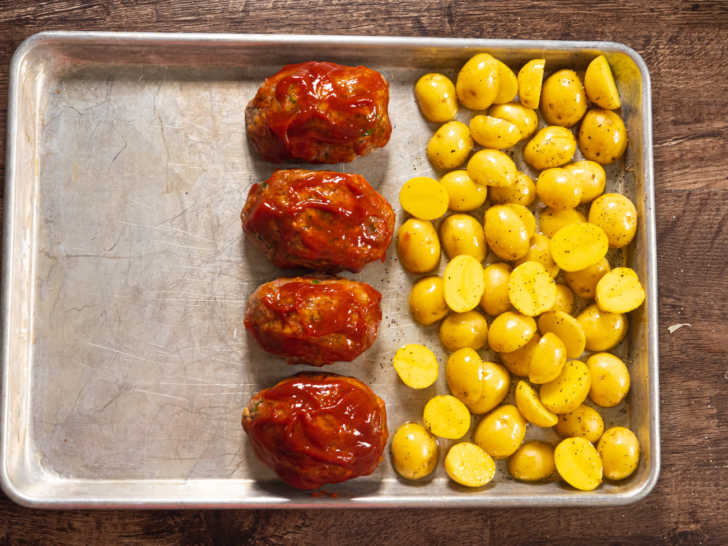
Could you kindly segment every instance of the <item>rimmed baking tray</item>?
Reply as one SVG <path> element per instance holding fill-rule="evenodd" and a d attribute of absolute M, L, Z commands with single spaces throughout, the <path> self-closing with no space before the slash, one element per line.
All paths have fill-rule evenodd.
<path fill-rule="evenodd" d="M 51 32 L 32 36 L 17 49 L 10 70 L 4 237 L 2 428 L 1 476 L 4 491 L 18 503 L 39 507 L 374 507 L 614 505 L 637 501 L 653 488 L 659 472 L 657 301 L 650 82 L 645 63 L 634 51 L 618 43 L 371 37 Z M 640 224 L 636 240 L 626 254 L 611 257 L 635 267 L 647 288 L 647 303 L 631 315 L 630 333 L 618 351 L 629 362 L 633 386 L 626 404 L 604 413 L 607 424 L 628 424 L 637 434 L 642 447 L 641 465 L 631 478 L 584 494 L 554 482 L 532 486 L 508 479 L 501 460 L 495 481 L 483 489 L 467 490 L 450 483 L 441 466 L 425 483 L 409 484 L 395 476 L 388 456 L 373 475 L 326 488 L 327 494 L 299 492 L 282 485 L 254 456 L 240 426 L 240 411 L 252 393 L 298 371 L 263 353 L 245 333 L 242 323 L 245 299 L 254 287 L 281 274 L 243 241 L 238 215 L 249 185 L 270 175 L 274 167 L 250 155 L 243 131 L 244 107 L 264 78 L 289 63 L 315 59 L 366 65 L 380 70 L 390 81 L 393 135 L 388 147 L 336 169 L 364 174 L 397 209 L 399 185 L 414 175 L 434 174 L 423 152 L 433 129 L 421 117 L 412 96 L 413 82 L 426 71 L 440 71 L 452 76 L 467 58 L 480 50 L 489 52 L 516 68 L 530 58 L 544 57 L 549 71 L 566 66 L 582 70 L 598 52 L 607 55 L 617 79 L 631 142 L 625 160 L 608 168 L 609 187 L 627 193 L 638 205 Z M 435 328 L 417 327 L 409 317 L 406 299 L 411 283 L 391 248 L 386 263 L 371 264 L 358 276 L 384 293 L 384 321 L 376 344 L 355 362 L 329 368 L 365 380 L 387 401 L 390 431 L 406 420 L 419 418 L 425 399 L 447 390 L 442 376 L 432 388 L 417 392 L 400 385 L 391 367 L 392 352 L 405 341 L 430 344 L 444 363 Z M 544 432 L 533 429 L 528 437 L 542 437 Z"/>

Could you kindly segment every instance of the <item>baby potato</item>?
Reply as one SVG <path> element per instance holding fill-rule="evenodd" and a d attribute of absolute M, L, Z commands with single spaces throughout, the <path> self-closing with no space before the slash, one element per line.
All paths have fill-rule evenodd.
<path fill-rule="evenodd" d="M 604 432 L 604 423 L 602 417 L 596 410 L 589 406 L 581 405 L 573 411 L 568 413 L 559 415 L 556 430 L 561 437 L 581 437 L 593 443 L 597 442 Z"/>
<path fill-rule="evenodd" d="M 439 170 L 449 170 L 454 169 L 463 164 L 468 157 L 473 147 L 473 141 L 468 126 L 461 122 L 457 121 L 451 121 L 442 125 L 429 140 L 426 149 L 427 157 L 435 168 Z"/>
<path fill-rule="evenodd" d="M 596 404 L 602 407 L 613 407 L 619 404 L 626 396 L 630 387 L 630 375 L 627 367 L 621 359 L 609 353 L 603 352 L 591 355 L 586 362 L 591 374 L 591 389 L 588 397 Z"/>
<path fill-rule="evenodd" d="M 565 279 L 575 294 L 585 299 L 591 299 L 595 297 L 596 291 L 596 286 L 598 282 L 606 273 L 610 271 L 610 265 L 606 258 L 602 258 L 600 261 L 584 269 L 565 273 Z"/>
<path fill-rule="evenodd" d="M 423 478 L 432 473 L 436 466 L 438 458 L 438 447 L 436 439 L 422 426 L 416 423 L 409 422 L 401 425 L 394 434 L 391 443 L 392 462 L 395 469 L 404 479 L 417 480 Z"/>
<path fill-rule="evenodd" d="M 536 170 L 541 170 L 549 168 L 558 167 L 569 163 L 573 158 L 576 148 L 576 141 L 571 131 L 567 128 L 556 126 L 550 126 L 540 129 L 536 134 L 527 144 L 523 152 L 525 161 Z"/>
<path fill-rule="evenodd" d="M 521 139 L 529 138 L 535 132 L 538 125 L 538 116 L 535 110 L 527 108 L 522 105 L 513 103 L 507 104 L 497 104 L 491 107 L 488 112 L 490 116 L 506 120 L 517 126 L 521 135 Z"/>
<path fill-rule="evenodd" d="M 472 211 L 481 206 L 486 200 L 488 193 L 488 187 L 481 184 L 477 184 L 471 179 L 466 170 L 455 170 L 446 174 L 440 179 L 440 183 L 444 186 L 448 193 L 449 199 L 449 209 L 458 212 Z"/>
<path fill-rule="evenodd" d="M 605 351 L 610 349 L 620 343 L 626 334 L 628 327 L 628 318 L 623 314 L 601 311 L 595 303 L 586 308 L 578 315 L 576 319 L 584 332 L 586 349 L 590 351 Z"/>
<path fill-rule="evenodd" d="M 540 213 L 539 218 L 539 222 L 541 230 L 547 237 L 552 238 L 558 230 L 567 225 L 578 223 L 586 223 L 586 219 L 582 213 L 574 209 L 555 209 L 547 208 Z"/>
<path fill-rule="evenodd" d="M 560 374 L 566 362 L 567 357 L 566 348 L 563 342 L 553 332 L 547 332 L 541 337 L 532 354 L 529 370 L 529 380 L 535 384 L 543 384 L 555 380 Z"/>
<path fill-rule="evenodd" d="M 469 125 L 471 135 L 474 141 L 483 147 L 501 150 L 509 148 L 515 145 L 522 137 L 519 128 L 514 124 L 506 120 L 486 115 L 476 115 L 470 120 Z"/>
<path fill-rule="evenodd" d="M 597 284 L 595 300 L 600 310 L 615 313 L 626 313 L 639 307 L 645 299 L 645 292 L 635 271 L 626 267 L 616 267 L 602 277 Z"/>
<path fill-rule="evenodd" d="M 495 204 L 513 203 L 522 205 L 527 207 L 532 204 L 536 196 L 535 185 L 532 179 L 524 173 L 519 171 L 516 175 L 515 181 L 512 185 L 504 187 L 490 187 L 490 193 L 491 201 Z"/>
<path fill-rule="evenodd" d="M 393 365 L 398 375 L 404 384 L 414 389 L 423 389 L 432 385 L 437 379 L 439 366 L 436 358 L 433 352 L 425 346 L 416 344 L 407 344 L 398 349 L 393 358 Z"/>
<path fill-rule="evenodd" d="M 509 67 L 499 60 L 496 59 L 498 66 L 499 87 L 498 92 L 493 102 L 496 104 L 503 104 L 513 101 L 518 91 L 518 84 L 517 77 Z"/>
<path fill-rule="evenodd" d="M 499 92 L 500 82 L 498 61 L 486 52 L 474 56 L 466 62 L 459 72 L 456 81 L 456 91 L 459 101 L 468 108 L 472 110 L 485 110 L 493 103 Z"/>
<path fill-rule="evenodd" d="M 568 358 L 578 358 L 584 351 L 586 340 L 584 332 L 580 323 L 573 317 L 565 312 L 557 311 L 550 311 L 541 315 L 538 320 L 538 327 L 541 333 L 552 332 L 563 342 L 566 348 Z"/>
<path fill-rule="evenodd" d="M 606 232 L 610 247 L 621 248 L 629 244 L 635 236 L 637 225 L 637 211 L 632 201 L 623 195 L 616 193 L 608 193 L 597 198 L 591 205 L 589 212 L 589 222 L 599 226 Z"/>
<path fill-rule="evenodd" d="M 554 458 L 556 469 L 561 477 L 574 488 L 585 491 L 593 490 L 601 484 L 603 476 L 603 465 L 599 454 L 592 444 L 583 438 L 574 437 L 565 439 L 558 444 L 554 452 Z"/>
<path fill-rule="evenodd" d="M 414 285 L 410 293 L 409 300 L 409 307 L 415 321 L 423 325 L 429 325 L 434 323 L 446 316 L 449 310 L 444 299 L 444 293 L 443 282 L 441 278 L 436 276 L 431 276 L 419 280 Z"/>
<path fill-rule="evenodd" d="M 623 121 L 618 114 L 609 110 L 592 109 L 587 112 L 581 124 L 578 138 L 580 150 L 585 158 L 599 163 L 603 165 L 610 164 L 622 157 L 626 149 L 628 141 L 626 129 Z"/>
<path fill-rule="evenodd" d="M 486 266 L 483 271 L 484 283 L 484 289 L 480 304 L 482 309 L 488 314 L 492 316 L 496 316 L 510 309 L 511 306 L 508 294 L 508 285 L 511 269 L 510 265 L 503 263 L 497 263 Z"/>
<path fill-rule="evenodd" d="M 568 170 L 561 168 L 550 168 L 542 171 L 537 178 L 536 187 L 536 191 L 538 196 L 545 204 L 553 209 L 572 209 L 580 203 L 581 195 L 581 186 L 577 180 L 572 176 Z"/>
<path fill-rule="evenodd" d="M 534 425 L 547 428 L 555 425 L 558 421 L 557 415 L 552 413 L 544 407 L 533 388 L 526 382 L 522 380 L 518 382 L 515 393 L 516 404 L 519 411 L 525 419 Z"/>
<path fill-rule="evenodd" d="M 442 321 L 439 331 L 439 336 L 443 346 L 450 351 L 454 351 L 465 347 L 469 347 L 477 350 L 485 346 L 487 339 L 488 326 L 485 317 L 477 311 L 472 310 L 462 313 L 453 313 L 449 315 Z"/>
<path fill-rule="evenodd" d="M 541 100 L 541 112 L 546 122 L 552 125 L 567 127 L 572 127 L 583 117 L 587 107 L 585 90 L 579 77 L 573 70 L 563 69 L 551 75 L 543 85 Z"/>
<path fill-rule="evenodd" d="M 520 481 L 533 482 L 545 480 L 553 474 L 555 469 L 554 458 L 554 449 L 550 444 L 539 441 L 532 441 L 523 445 L 509 458 L 508 465 L 509 472 L 512 477 Z"/>
<path fill-rule="evenodd" d="M 470 427 L 470 413 L 465 405 L 458 399 L 451 395 L 440 395 L 432 398 L 426 403 L 423 414 L 423 419 L 425 427 L 428 431 L 436 436 L 448 439 L 458 439 L 464 436 L 468 431 Z"/>
<path fill-rule="evenodd" d="M 509 283 L 509 298 L 513 306 L 524 315 L 535 316 L 551 309 L 554 305 L 556 292 L 555 283 L 552 277 L 545 269 L 541 263 L 533 261 L 528 261 L 514 268 L 510 276 Z"/>
<path fill-rule="evenodd" d="M 480 357 L 474 349 L 466 347 L 457 350 L 450 355 L 446 364 L 446 377 L 449 388 L 453 395 L 468 405 L 476 402 L 481 399 L 483 392 L 482 371 L 482 361 Z"/>
<path fill-rule="evenodd" d="M 440 258 L 440 243 L 436 232 L 431 222 L 415 219 L 409 219 L 399 228 L 397 238 L 397 249 L 400 261 L 406 270 L 413 273 L 424 273 L 436 269 Z"/>
<path fill-rule="evenodd" d="M 556 284 L 556 296 L 554 306 L 552 307 L 552 311 L 560 311 L 568 314 L 572 313 L 574 302 L 574 294 L 568 286 L 561 284 Z"/>
<path fill-rule="evenodd" d="M 481 379 L 481 394 L 478 400 L 470 403 L 466 403 L 473 414 L 482 414 L 487 412 L 498 406 L 504 399 L 508 393 L 510 386 L 510 377 L 507 370 L 499 364 L 487 361 L 482 361 L 480 373 Z"/>
<path fill-rule="evenodd" d="M 448 208 L 449 200 L 449 196 L 445 187 L 436 180 L 429 177 L 416 177 L 409 180 L 401 187 L 399 195 L 400 203 L 403 209 L 416 218 L 423 220 L 434 220 L 444 215 Z"/>
<path fill-rule="evenodd" d="M 506 205 L 495 205 L 487 209 L 484 216 L 485 232 L 485 237 L 489 247 L 499 258 L 510 261 L 516 260 L 526 255 L 529 249 L 529 236 L 527 228 L 517 212 Z"/>
<path fill-rule="evenodd" d="M 600 227 L 589 223 L 575 223 L 563 227 L 555 233 L 550 243 L 550 248 L 553 259 L 560 268 L 567 272 L 577 271 L 595 264 L 605 257 L 608 250 L 608 240 L 606 235 Z"/>
<path fill-rule="evenodd" d="M 589 99 L 600 107 L 609 110 L 618 109 L 621 105 L 619 94 L 611 71 L 608 63 L 604 55 L 600 55 L 592 60 L 588 66 L 585 73 L 584 82 L 586 93 Z"/>
<path fill-rule="evenodd" d="M 528 377 L 533 353 L 541 337 L 534 335 L 527 344 L 515 351 L 500 353 L 500 358 L 509 371 L 515 375 L 522 377 Z"/>
<path fill-rule="evenodd" d="M 491 324 L 488 334 L 488 339 L 489 347 L 493 350 L 500 353 L 507 353 L 512 352 L 524 346 L 532 338 L 536 331 L 536 323 L 532 317 L 508 311 L 496 317 Z"/>
<path fill-rule="evenodd" d="M 579 407 L 587 397 L 591 386 L 591 377 L 588 367 L 582 362 L 578 360 L 570 360 L 564 366 L 560 374 L 555 380 L 541 385 L 539 392 L 540 399 L 544 406 L 553 413 L 560 414 L 569 413 Z"/>
<path fill-rule="evenodd" d="M 509 186 L 513 184 L 517 174 L 517 170 L 514 162 L 510 157 L 501 151 L 488 149 L 484 149 L 475 153 L 470 159 L 467 165 L 467 171 L 470 177 L 477 183 L 489 186 L 500 187 Z"/>
<path fill-rule="evenodd" d="M 458 107 L 454 84 L 449 78 L 442 74 L 436 73 L 429 73 L 422 76 L 415 85 L 414 91 L 417 103 L 423 116 L 430 122 L 444 122 L 453 120 L 457 112 Z"/>
<path fill-rule="evenodd" d="M 520 70 L 517 77 L 518 82 L 520 102 L 527 108 L 535 109 L 539 107 L 545 66 L 545 59 L 532 59 L 525 64 Z"/>
<path fill-rule="evenodd" d="M 563 167 L 577 180 L 581 187 L 581 203 L 586 203 L 591 201 L 603 193 L 606 183 L 606 174 L 603 168 L 600 164 L 593 161 L 584 160 L 572 163 Z"/>
<path fill-rule="evenodd" d="M 526 423 L 516 407 L 507 403 L 497 408 L 481 420 L 473 436 L 474 442 L 495 459 L 505 458 L 513 454 L 523 442 L 526 430 Z"/>
<path fill-rule="evenodd" d="M 471 256 L 462 254 L 455 257 L 447 265 L 444 272 L 444 297 L 449 308 L 454 311 L 460 313 L 472 310 L 478 305 L 481 300 L 484 288 L 483 268 L 479 261 Z"/>
<path fill-rule="evenodd" d="M 516 213 L 523 223 L 529 239 L 535 234 L 536 228 L 536 221 L 532 212 L 526 207 L 522 205 L 514 203 L 506 203 L 505 206 L 511 209 Z"/>
<path fill-rule="evenodd" d="M 484 232 L 482 225 L 472 216 L 465 214 L 454 214 L 449 216 L 441 223 L 440 230 L 440 235 L 441 243 L 449 259 L 459 255 L 468 255 L 474 257 L 477 261 L 482 262 L 485 258 L 487 251 Z"/>
<path fill-rule="evenodd" d="M 559 268 L 554 262 L 550 252 L 550 240 L 544 235 L 540 233 L 536 233 L 531 236 L 529 251 L 524 257 L 516 261 L 516 265 L 520 265 L 528 261 L 532 261 L 540 263 L 551 277 L 554 278 L 558 275 Z"/>
<path fill-rule="evenodd" d="M 636 469 L 638 465 L 640 452 L 639 441 L 632 431 L 624 427 L 612 427 L 603 434 L 598 444 L 597 449 L 599 455 L 603 463 L 605 478 L 612 480 L 621 480 L 626 478 L 632 474 Z"/>
<path fill-rule="evenodd" d="M 469 442 L 461 442 L 452 446 L 448 452 L 445 459 L 445 469 L 449 477 L 458 484 L 468 487 L 482 487 L 491 481 L 495 474 L 496 466 L 494 461 L 490 455 L 477 445 Z"/>

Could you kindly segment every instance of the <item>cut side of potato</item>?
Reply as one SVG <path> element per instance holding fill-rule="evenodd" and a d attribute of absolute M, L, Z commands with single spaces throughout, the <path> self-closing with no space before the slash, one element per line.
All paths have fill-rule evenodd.
<path fill-rule="evenodd" d="M 445 469 L 449 477 L 458 484 L 469 487 L 482 487 L 491 481 L 495 474 L 496 467 L 493 458 L 477 445 L 470 442 L 461 442 L 451 447 L 445 459 Z"/>
<path fill-rule="evenodd" d="M 414 389 L 423 389 L 429 387 L 437 380 L 439 367 L 436 357 L 432 351 L 423 345 L 415 344 L 409 344 L 400 348 L 395 354 L 393 361 L 393 365 L 398 375 L 404 384 Z"/>
<path fill-rule="evenodd" d="M 515 395 L 516 404 L 520 412 L 526 420 L 537 426 L 544 427 L 551 427 L 557 424 L 558 420 L 558 416 L 546 409 L 539 399 L 534 389 L 526 381 L 519 381 L 516 388 Z"/>
<path fill-rule="evenodd" d="M 448 439 L 458 439 L 464 436 L 468 431 L 470 427 L 470 413 L 467 407 L 458 399 L 451 395 L 436 396 L 429 400 L 425 406 L 423 414 L 423 419 L 426 429 L 436 436 Z"/>
<path fill-rule="evenodd" d="M 561 477 L 569 484 L 577 489 L 585 491 L 593 490 L 601 484 L 603 477 L 603 468 L 602 461 L 595 447 L 589 442 L 583 438 L 567 438 L 557 445 L 554 453 L 556 469 Z"/>
<path fill-rule="evenodd" d="M 644 302 L 645 296 L 644 290 L 636 273 L 631 268 L 623 267 L 617 267 L 604 275 L 597 284 L 596 291 L 596 301 L 598 306 L 601 310 L 613 313 L 626 313 L 639 307 Z"/>
<path fill-rule="evenodd" d="M 589 100 L 601 107 L 605 109 L 612 110 L 619 108 L 621 104 L 620 98 L 615 81 L 608 63 L 604 55 L 600 55 L 590 62 L 585 73 L 584 84 Z"/>
<path fill-rule="evenodd" d="M 480 262 L 471 256 L 467 255 L 458 255 L 449 262 L 444 273 L 444 294 L 447 305 L 454 311 L 460 313 L 472 310 L 480 303 L 483 294 L 484 286 L 483 268 Z"/>
<path fill-rule="evenodd" d="M 541 385 L 539 392 L 540 400 L 545 407 L 552 412 L 558 414 L 568 413 L 578 408 L 587 397 L 591 387 L 591 375 L 587 366 L 582 361 L 572 360 L 565 364 L 561 373 L 555 380 Z"/>
<path fill-rule="evenodd" d="M 513 306 L 524 315 L 535 316 L 551 309 L 555 303 L 556 291 L 556 285 L 553 279 L 540 262 L 528 261 L 514 268 L 509 279 L 509 298 Z"/>
<path fill-rule="evenodd" d="M 429 177 L 416 177 L 407 181 L 402 187 L 399 194 L 400 203 L 403 209 L 413 216 L 422 220 L 433 220 L 439 218 L 444 215 L 447 211 L 449 203 L 449 196 L 445 187 L 436 180 Z"/>
<path fill-rule="evenodd" d="M 571 272 L 584 269 L 599 262 L 606 254 L 609 247 L 607 235 L 601 227 L 588 223 L 576 223 L 565 226 L 555 233 L 550 243 L 550 248 L 553 259 L 560 268 L 567 272 Z"/>

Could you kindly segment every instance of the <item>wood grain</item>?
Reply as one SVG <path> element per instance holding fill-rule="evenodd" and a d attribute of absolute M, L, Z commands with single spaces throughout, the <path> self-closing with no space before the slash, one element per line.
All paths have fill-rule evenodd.
<path fill-rule="evenodd" d="M 658 243 L 663 468 L 657 488 L 647 499 L 633 506 L 606 509 L 306 511 L 194 511 L 128 512 L 35 511 L 22 508 L 0 496 L 0 543 L 135 543 L 146 541 L 162 544 L 356 544 L 360 543 L 475 544 L 715 544 L 728 543 L 728 441 L 723 430 L 728 422 L 728 353 L 727 270 L 728 226 L 728 155 L 724 146 L 728 135 L 728 3 L 721 1 L 684 2 L 676 0 L 648 3 L 608 0 L 598 3 L 513 0 L 485 2 L 468 1 L 285 1 L 181 0 L 166 2 L 139 0 L 111 0 L 84 2 L 75 0 L 0 1 L 0 128 L 6 125 L 8 62 L 17 45 L 33 32 L 55 29 L 298 33 L 610 40 L 628 43 L 644 57 L 651 72 L 653 91 Z M 692 324 L 669 335 L 667 325 L 684 322 Z M 0 149 L 5 150 L 5 132 L 1 132 Z M 0 174 L 4 174 L 4 161 L 0 158 Z"/>

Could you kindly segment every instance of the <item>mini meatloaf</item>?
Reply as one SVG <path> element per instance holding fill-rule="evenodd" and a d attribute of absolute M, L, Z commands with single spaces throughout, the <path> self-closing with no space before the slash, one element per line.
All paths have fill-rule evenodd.
<path fill-rule="evenodd" d="M 254 243 L 261 248 L 276 266 L 284 268 L 301 267 L 333 273 L 345 269 L 358 273 L 368 262 L 384 259 L 393 234 L 395 218 L 391 205 L 361 175 L 322 171 L 294 170 L 278 170 L 265 182 L 253 185 L 241 213 L 242 227 Z"/>
<path fill-rule="evenodd" d="M 382 460 L 382 454 L 388 438 L 385 403 L 369 387 L 355 378 L 326 374 L 300 374 L 281 381 L 271 388 L 263 390 L 254 395 L 242 414 L 242 425 L 252 442 L 256 455 L 286 483 L 300 489 L 315 489 L 325 484 L 337 483 L 359 476 L 371 474 Z"/>
<path fill-rule="evenodd" d="M 385 78 L 376 71 L 362 66 L 354 67 L 325 62 L 306 62 L 287 66 L 265 81 L 247 107 L 245 114 L 248 138 L 253 147 L 263 159 L 273 162 L 292 160 L 313 163 L 331 163 L 348 162 L 376 148 L 386 146 L 391 134 L 391 124 L 388 116 L 389 86 Z"/>
<path fill-rule="evenodd" d="M 301 363 L 320 366 L 339 361 L 351 361 L 371 346 L 376 338 L 382 315 L 380 306 L 381 294 L 366 283 L 337 278 L 312 278 L 298 277 L 278 279 L 260 286 L 249 298 L 246 309 L 245 324 L 263 348 L 270 353 L 286 358 L 289 364 Z"/>

